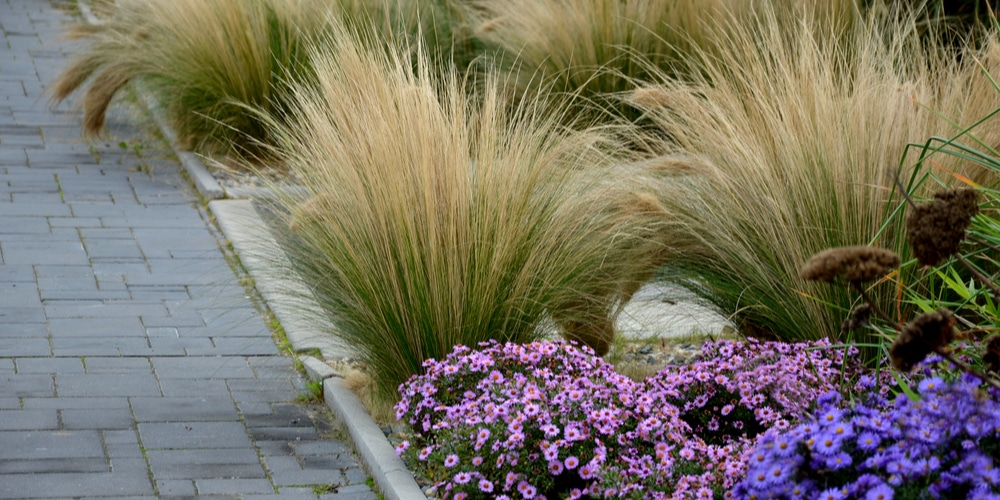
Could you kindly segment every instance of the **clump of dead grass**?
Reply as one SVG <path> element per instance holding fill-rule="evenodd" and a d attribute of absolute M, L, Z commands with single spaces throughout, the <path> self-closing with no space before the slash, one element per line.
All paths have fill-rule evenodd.
<path fill-rule="evenodd" d="M 68 98 L 79 89 L 84 89 L 80 102 L 84 111 L 83 133 L 93 137 L 101 132 L 109 103 L 132 80 L 143 80 L 163 107 L 183 146 L 204 151 L 223 151 L 240 150 L 257 143 L 268 142 L 265 128 L 251 108 L 265 108 L 279 113 L 285 110 L 278 91 L 286 79 L 307 81 L 310 71 L 306 64 L 305 49 L 317 39 L 331 4 L 318 0 L 118 0 L 114 8 L 106 11 L 100 25 L 79 24 L 70 30 L 70 37 L 87 39 L 86 48 L 79 52 L 50 88 L 50 96 L 56 104 Z"/>
<path fill-rule="evenodd" d="M 539 324 L 551 313 L 565 326 L 581 317 L 612 317 L 632 276 L 648 274 L 649 261 L 638 258 L 658 245 L 649 238 L 664 216 L 648 203 L 641 203 L 637 216 L 622 216 L 622 202 L 649 190 L 663 174 L 621 160 L 626 155 L 612 130 L 570 131 L 561 126 L 559 117 L 546 114 L 540 97 L 513 105 L 506 101 L 496 78 L 487 79 L 481 91 L 470 91 L 455 70 L 438 75 L 417 48 L 386 50 L 371 40 L 371 31 L 341 27 L 312 57 L 317 86 L 295 87 L 288 96 L 296 108 L 288 128 L 275 121 L 280 155 L 310 189 L 309 201 L 288 197 L 282 203 L 293 232 L 284 238 L 298 268 L 337 328 L 336 333 L 357 349 L 380 397 L 393 397 L 396 386 L 419 371 L 426 358 L 442 359 L 457 345 L 473 346 L 488 339 L 526 343 L 541 334 Z"/>
<path fill-rule="evenodd" d="M 669 249 L 670 273 L 664 278 L 689 288 L 732 318 L 743 334 L 794 340 L 842 337 L 838 327 L 854 299 L 839 287 L 806 282 L 795 272 L 810 256 L 826 248 L 870 244 L 899 250 L 901 243 L 885 227 L 900 203 L 892 180 L 909 143 L 923 143 L 927 137 L 955 135 L 957 123 L 972 123 L 1000 105 L 995 89 L 976 61 L 996 69 L 996 44 L 957 60 L 952 51 L 922 43 L 917 19 L 898 13 L 878 14 L 850 28 L 835 44 L 805 17 L 789 32 L 774 11 L 764 8 L 751 23 L 731 23 L 731 33 L 719 39 L 712 53 L 698 59 L 693 81 L 679 81 L 666 73 L 634 99 L 659 129 L 653 147 L 703 158 L 708 166 L 669 185 L 660 195 L 671 217 L 663 238 Z M 992 183 L 996 176 L 951 157 L 936 155 L 937 167 Z M 1000 126 L 977 128 L 978 140 L 991 146 L 1000 144 Z M 894 310 L 889 296 L 880 296 L 884 310 Z"/>

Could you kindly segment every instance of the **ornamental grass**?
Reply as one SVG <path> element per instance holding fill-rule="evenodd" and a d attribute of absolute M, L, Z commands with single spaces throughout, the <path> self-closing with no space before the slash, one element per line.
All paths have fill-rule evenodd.
<path fill-rule="evenodd" d="M 794 273 L 813 255 L 828 248 L 871 244 L 898 251 L 905 238 L 886 228 L 902 202 L 893 181 L 900 166 L 906 180 L 914 171 L 904 155 L 910 143 L 923 144 L 928 136 L 953 137 L 960 129 L 957 123 L 974 123 L 1000 106 L 1000 97 L 983 71 L 999 67 L 997 43 L 959 58 L 945 47 L 927 48 L 914 17 L 892 12 L 874 15 L 851 28 L 832 46 L 824 28 L 804 17 L 790 33 L 773 10 L 761 7 L 752 23 L 736 23 L 711 54 L 696 61 L 702 71 L 692 82 L 682 82 L 661 73 L 659 83 L 643 89 L 637 100 L 660 131 L 652 147 L 702 158 L 707 168 L 693 175 L 681 176 L 660 194 L 671 217 L 663 235 L 670 264 L 665 279 L 688 288 L 731 317 L 742 334 L 787 340 L 842 338 L 841 322 L 850 312 L 857 296 L 845 287 L 809 282 Z M 929 153 L 923 168 L 943 169 L 987 185 L 997 180 L 997 173 L 949 155 Z M 981 144 L 1000 144 L 1000 126 L 994 121 L 976 128 Z M 892 287 L 882 287 L 874 300 L 891 312 Z M 909 283 L 916 270 L 911 266 L 894 278 Z"/>
<path fill-rule="evenodd" d="M 119 0 L 99 25 L 79 24 L 69 32 L 71 37 L 86 39 L 88 44 L 52 84 L 50 95 L 55 104 L 69 98 L 78 89 L 83 91 L 80 102 L 84 112 L 83 130 L 86 135 L 95 136 L 102 131 L 106 111 L 113 98 L 132 80 L 141 80 L 163 108 L 183 147 L 207 153 L 256 153 L 247 149 L 269 141 L 266 128 L 253 109 L 266 109 L 276 114 L 288 111 L 278 92 L 286 79 L 308 81 L 310 72 L 305 55 L 307 47 L 315 43 L 333 4 L 319 0 Z"/>
<path fill-rule="evenodd" d="M 567 98 L 557 102 L 557 106 L 573 106 L 570 118 L 607 117 L 605 113 L 635 119 L 639 114 L 631 104 L 613 98 L 616 94 L 634 90 L 637 80 L 647 79 L 653 70 L 681 76 L 697 69 L 687 66 L 686 61 L 699 52 L 713 52 L 717 33 L 726 30 L 730 22 L 741 22 L 753 12 L 755 2 L 738 0 L 470 0 L 466 9 L 466 19 L 479 19 L 473 34 L 483 45 L 493 71 L 501 71 L 518 95 L 542 87 Z M 820 2 L 796 0 L 769 0 L 788 22 L 798 15 L 806 15 L 829 27 L 832 34 L 854 23 L 860 12 L 854 0 L 836 0 Z"/>
<path fill-rule="evenodd" d="M 442 358 L 457 345 L 474 345 L 489 338 L 523 343 L 539 338 L 541 321 L 551 315 L 562 325 L 591 324 L 591 319 L 612 318 L 635 277 L 650 274 L 647 258 L 662 212 L 628 210 L 642 193 L 658 191 L 651 167 L 622 163 L 613 130 L 569 131 L 559 125 L 559 117 L 543 114 L 544 102 L 529 99 L 514 107 L 505 101 L 496 79 L 487 80 L 481 93 L 471 93 L 455 71 L 439 76 L 412 46 L 390 51 L 372 40 L 370 32 L 334 26 L 336 33 L 311 56 L 317 86 L 296 87 L 287 97 L 296 109 L 287 128 L 274 118 L 281 159 L 297 173 L 309 192 L 307 198 L 287 196 L 282 207 L 292 232 L 285 238 L 294 261 L 336 326 L 336 333 L 357 349 L 382 396 L 390 399 L 397 385 L 419 371 L 425 358 Z M 578 339 L 588 341 L 588 333 L 576 331 Z"/>

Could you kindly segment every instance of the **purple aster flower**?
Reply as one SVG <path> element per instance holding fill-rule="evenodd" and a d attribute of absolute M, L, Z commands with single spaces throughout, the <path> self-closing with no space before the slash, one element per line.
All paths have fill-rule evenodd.
<path fill-rule="evenodd" d="M 844 500 L 847 496 L 847 490 L 843 488 L 831 488 L 821 492 L 816 498 L 819 500 Z"/>
<path fill-rule="evenodd" d="M 518 483 L 517 489 L 524 499 L 533 499 L 537 494 L 537 490 L 534 486 L 524 480 Z"/>
<path fill-rule="evenodd" d="M 558 460 L 553 460 L 549 462 L 548 467 L 549 472 L 553 475 L 559 475 L 564 471 L 564 466 L 562 462 Z"/>
<path fill-rule="evenodd" d="M 867 431 L 862 433 L 858 436 L 857 443 L 858 448 L 864 451 L 869 452 L 876 450 L 881 442 L 879 435 L 873 432 Z"/>
<path fill-rule="evenodd" d="M 865 493 L 864 500 L 893 500 L 894 496 L 894 489 L 887 484 L 883 483 L 872 488 Z"/>
<path fill-rule="evenodd" d="M 445 467 L 452 467 L 456 466 L 459 462 L 459 457 L 455 454 L 449 454 L 444 461 Z"/>
<path fill-rule="evenodd" d="M 478 481 L 478 486 L 481 491 L 485 493 L 489 493 L 493 492 L 494 486 L 492 482 L 484 478 L 483 478 Z"/>
<path fill-rule="evenodd" d="M 460 472 L 454 476 L 454 482 L 458 484 L 465 484 L 469 482 L 472 478 L 471 474 L 467 472 Z"/>

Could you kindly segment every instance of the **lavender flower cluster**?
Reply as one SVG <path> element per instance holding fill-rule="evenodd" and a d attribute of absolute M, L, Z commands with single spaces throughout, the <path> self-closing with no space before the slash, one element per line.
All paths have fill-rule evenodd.
<path fill-rule="evenodd" d="M 753 437 L 771 427 L 785 429 L 809 410 L 819 396 L 829 391 L 840 389 L 839 384 L 859 377 L 863 368 L 854 361 L 859 357 L 856 347 L 834 348 L 827 339 L 809 343 L 763 342 L 751 338 L 743 342 L 721 341 L 705 343 L 700 361 L 689 365 L 668 367 L 647 381 L 647 392 L 657 394 L 664 398 L 664 402 L 678 406 L 681 410 L 681 417 L 705 442 L 722 445 L 737 436 Z M 879 388 L 885 392 L 890 387 L 887 382 Z"/>
<path fill-rule="evenodd" d="M 705 355 L 729 359 L 723 362 L 705 361 L 675 377 L 677 368 L 663 370 L 652 382 L 638 383 L 619 374 L 587 348 L 560 341 L 522 345 L 486 343 L 475 350 L 460 346 L 443 361 L 427 360 L 424 374 L 412 378 L 400 387 L 402 399 L 396 406 L 397 417 L 411 424 L 417 436 L 396 448 L 437 482 L 445 497 L 548 498 L 616 497 L 631 498 L 719 498 L 746 475 L 746 458 L 757 442 L 747 429 L 766 428 L 789 418 L 844 375 L 838 369 L 843 359 L 840 351 L 769 343 L 740 344 L 724 341 L 706 345 Z M 713 412 L 726 422 L 727 438 L 706 443 L 690 422 L 710 430 L 711 418 L 703 425 L 692 415 Z M 674 402 L 698 399 L 697 391 L 714 390 L 702 404 L 683 409 Z M 734 399 L 732 403 L 714 404 L 722 397 Z"/>
<path fill-rule="evenodd" d="M 837 393 L 831 392 L 819 398 L 814 418 L 785 430 L 773 429 L 762 436 L 757 449 L 751 454 L 748 475 L 729 494 L 732 498 L 871 499 L 963 498 L 1000 500 L 1000 471 L 997 467 L 1000 456 L 1000 391 L 982 389 L 979 378 L 963 375 L 951 383 L 938 376 L 923 378 L 918 384 L 919 400 L 914 401 L 902 395 L 892 403 L 873 393 L 867 400 L 850 408 Z M 874 382 L 869 378 L 863 382 L 870 386 Z"/>

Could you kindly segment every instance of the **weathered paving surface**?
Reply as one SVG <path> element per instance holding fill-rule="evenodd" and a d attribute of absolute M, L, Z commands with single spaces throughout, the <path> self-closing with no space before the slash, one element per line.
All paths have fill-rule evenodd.
<path fill-rule="evenodd" d="M 266 323 L 227 262 L 220 243 L 195 194 L 162 146 L 146 144 L 125 120 L 111 123 L 113 139 L 89 145 L 79 138 L 80 114 L 63 109 L 51 111 L 42 90 L 66 64 L 67 45 L 60 32 L 72 16 L 46 0 L 0 0 L 0 283 L 0 498 L 160 498 L 199 496 L 252 499 L 279 495 L 297 498 L 375 498 L 348 443 L 334 438 L 326 407 L 293 404 L 306 385 L 294 369 L 292 359 L 279 353 Z"/>

